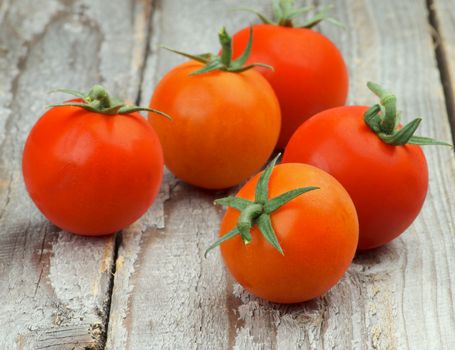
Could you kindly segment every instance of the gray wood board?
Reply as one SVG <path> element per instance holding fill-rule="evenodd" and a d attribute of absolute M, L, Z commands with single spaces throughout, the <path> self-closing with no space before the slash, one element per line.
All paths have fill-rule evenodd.
<path fill-rule="evenodd" d="M 147 41 L 150 5 L 143 1 L 123 1 L 49 0 L 45 1 L 5 0 L 0 3 L 0 252 L 0 349 L 88 349 L 104 347 L 114 251 L 114 237 L 98 238 L 84 238 L 68 234 L 49 224 L 33 205 L 24 188 L 21 172 L 21 160 L 23 144 L 32 125 L 45 110 L 47 104 L 67 98 L 63 95 L 48 95 L 48 91 L 58 88 L 88 89 L 93 83 L 102 82 L 119 95 L 135 100 L 137 96 Z"/>
<path fill-rule="evenodd" d="M 431 0 L 430 2 L 433 13 L 432 19 L 437 30 L 435 34 L 435 39 L 437 47 L 438 59 L 446 95 L 446 99 L 448 110 L 452 123 L 452 130 L 455 130 L 455 2 L 451 0 Z"/>
<path fill-rule="evenodd" d="M 226 274 L 218 251 L 205 260 L 201 257 L 208 243 L 215 238 L 222 212 L 211 204 L 213 199 L 224 194 L 197 190 L 177 181 L 168 173 L 159 199 L 145 218 L 124 233 L 117 263 L 107 344 L 108 349 L 275 349 L 317 349 L 322 348 L 345 349 L 449 349 L 455 346 L 454 286 L 455 274 L 449 269 L 454 263 L 454 184 L 455 164 L 452 150 L 440 147 L 427 147 L 426 152 L 430 169 L 430 189 L 424 210 L 405 235 L 383 248 L 358 255 L 342 281 L 326 295 L 308 303 L 290 306 L 273 305 L 249 295 Z M 351 103 L 372 104 L 376 100 L 367 90 L 365 84 L 368 79 L 380 82 L 396 92 L 407 121 L 418 115 L 426 116 L 421 130 L 422 134 L 447 140 L 451 138 L 439 74 L 437 68 L 425 0 L 407 1 L 342 0 L 336 2 L 336 16 L 348 26 L 345 31 L 323 24 L 322 29 L 343 51 L 351 72 Z M 222 23 L 232 32 L 252 22 L 252 16 L 226 12 L 230 8 L 246 5 L 241 1 L 187 1 L 168 0 L 156 2 L 152 20 L 152 36 L 142 88 L 142 102 L 147 103 L 154 86 L 167 70 L 183 59 L 158 49 L 159 44 L 193 52 L 217 51 L 216 32 Z M 250 7 L 265 8 L 268 2 L 256 0 L 248 3 Z"/>
<path fill-rule="evenodd" d="M 362 269 L 358 276 L 365 283 L 359 298 L 364 299 L 365 308 L 362 312 L 365 321 L 362 327 L 366 335 L 361 341 L 373 348 L 450 349 L 455 345 L 454 283 L 455 276 L 450 268 L 455 260 L 453 249 L 455 244 L 453 214 L 455 210 L 453 177 L 455 173 L 453 150 L 446 147 L 424 147 L 429 167 L 430 187 L 425 206 L 419 217 L 405 235 L 387 247 L 384 256 L 380 251 L 361 256 L 356 261 L 357 267 Z M 425 118 L 418 133 L 444 140 L 450 140 L 451 136 L 440 78 L 435 57 L 432 36 L 433 32 L 427 21 L 428 13 L 425 1 L 388 1 L 345 1 L 346 6 L 337 6 L 339 16 L 356 30 L 340 31 L 324 24 L 323 30 L 339 44 L 351 67 L 351 103 L 370 104 L 374 99 L 365 86 L 366 80 L 377 81 L 396 92 L 406 122 L 420 115 Z M 379 265 L 369 259 L 381 257 Z"/>

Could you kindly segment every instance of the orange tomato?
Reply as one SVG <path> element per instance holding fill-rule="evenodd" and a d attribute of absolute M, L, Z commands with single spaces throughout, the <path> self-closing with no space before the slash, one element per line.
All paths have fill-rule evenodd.
<path fill-rule="evenodd" d="M 165 164 L 174 175 L 190 184 L 209 189 L 222 189 L 236 185 L 260 170 L 271 154 L 277 142 L 281 124 L 279 104 L 273 91 L 269 84 L 258 72 L 251 70 L 240 72 L 232 72 L 217 70 L 198 75 L 190 75 L 205 65 L 195 61 L 189 61 L 178 66 L 170 71 L 159 83 L 150 102 L 150 107 L 161 110 L 172 116 L 172 123 L 152 116 L 149 120 L 158 135 L 163 147 Z"/>
<path fill-rule="evenodd" d="M 253 294 L 270 301 L 280 303 L 293 303 L 302 302 L 320 296 L 337 283 L 347 269 L 353 258 L 358 240 L 358 223 L 355 208 L 347 192 L 332 176 L 313 166 L 302 164 L 283 164 L 275 167 L 268 186 L 270 198 L 276 197 L 288 191 L 307 186 L 316 186 L 320 188 L 303 194 L 288 202 L 270 214 L 271 223 L 283 251 L 283 255 L 267 241 L 256 225 L 251 230 L 252 241 L 246 246 L 239 235 L 223 242 L 220 246 L 223 259 L 229 271 L 240 284 Z M 238 209 L 228 208 L 222 221 L 219 234 L 220 238 L 237 226 L 240 214 Z M 253 202 L 260 173 L 246 183 L 236 196 Z"/>

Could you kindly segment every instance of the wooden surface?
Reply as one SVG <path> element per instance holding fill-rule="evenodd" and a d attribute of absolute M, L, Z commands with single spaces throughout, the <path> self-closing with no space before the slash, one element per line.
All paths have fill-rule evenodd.
<path fill-rule="evenodd" d="M 104 13 L 112 4 L 110 0 L 94 1 L 45 1 L 5 0 L 0 3 L 0 261 L 0 349 L 67 349 L 102 348 L 105 341 L 105 330 L 109 310 L 114 250 L 114 237 L 87 239 L 68 234 L 49 224 L 37 211 L 25 192 L 20 169 L 21 155 L 24 141 L 32 125 L 45 110 L 48 103 L 62 100 L 62 95 L 50 96 L 47 91 L 60 87 L 86 88 L 99 81 L 111 86 L 120 94 L 134 98 L 137 94 L 146 44 L 150 5 L 142 2 L 116 1 L 115 9 Z"/>
<path fill-rule="evenodd" d="M 430 18 L 432 26 L 437 30 L 435 34 L 436 51 L 438 62 L 441 72 L 443 86 L 445 91 L 446 103 L 453 131 L 455 128 L 455 5 L 453 0 L 429 0 L 431 14 Z"/>
<path fill-rule="evenodd" d="M 164 0 L 151 2 L 138 0 L 96 1 L 71 0 L 53 1 L 0 0 L 0 298 L 0 349 L 243 349 L 455 349 L 455 274 L 450 268 L 455 265 L 454 217 L 455 209 L 455 166 L 453 150 L 436 147 L 425 148 L 430 170 L 430 191 L 422 213 L 406 234 L 384 248 L 358 255 L 342 281 L 325 296 L 304 304 L 289 306 L 274 305 L 250 296 L 225 273 L 218 250 L 204 260 L 202 253 L 216 235 L 222 210 L 212 205 L 213 199 L 225 194 L 202 191 L 183 184 L 167 173 L 159 197 L 151 210 L 139 221 L 114 238 L 90 239 L 72 236 L 47 223 L 34 207 L 25 193 L 20 172 L 21 150 L 29 129 L 48 103 L 63 96 L 48 96 L 47 91 L 57 87 L 87 88 L 99 80 L 120 95 L 147 104 L 154 86 L 164 73 L 182 59 L 159 49 L 160 44 L 194 52 L 217 50 L 216 32 L 223 23 L 231 32 L 252 22 L 252 16 L 227 12 L 229 8 L 246 4 L 240 0 Z M 434 0 L 432 16 L 426 0 L 338 0 L 335 14 L 348 27 L 344 31 L 326 24 L 319 28 L 340 47 L 349 65 L 351 80 L 350 103 L 371 104 L 375 100 L 365 87 L 366 80 L 378 81 L 396 92 L 406 120 L 419 115 L 426 117 L 420 133 L 446 140 L 451 139 L 447 110 L 451 111 L 453 87 L 443 89 L 442 81 L 453 84 L 455 75 L 454 4 L 452 0 Z M 435 51 L 430 23 L 439 31 L 439 47 Z M 250 7 L 267 8 L 267 1 L 249 0 Z"/>

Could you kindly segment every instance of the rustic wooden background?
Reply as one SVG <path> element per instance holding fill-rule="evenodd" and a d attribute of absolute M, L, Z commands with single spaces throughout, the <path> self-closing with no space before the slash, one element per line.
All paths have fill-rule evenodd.
<path fill-rule="evenodd" d="M 60 231 L 39 214 L 25 193 L 20 170 L 21 152 L 27 134 L 48 103 L 60 100 L 63 96 L 50 96 L 46 92 L 58 86 L 85 89 L 99 81 L 121 96 L 146 105 L 158 79 L 181 58 L 159 49 L 161 44 L 193 52 L 217 50 L 216 32 L 223 23 L 232 32 L 254 21 L 252 16 L 227 11 L 240 5 L 266 9 L 269 1 L 259 0 L 96 0 L 0 0 L 0 349 L 351 349 L 455 349 L 455 249 L 454 226 L 455 200 L 455 164 L 453 150 L 441 147 L 425 147 L 430 169 L 430 190 L 423 212 L 404 236 L 382 249 L 358 255 L 342 281 L 325 296 L 302 305 L 278 306 L 262 301 L 248 294 L 225 273 L 218 251 L 203 259 L 203 250 L 215 237 L 222 211 L 213 207 L 212 200 L 223 194 L 197 190 L 179 182 L 167 173 L 159 198 L 143 219 L 114 237 L 81 238 Z M 455 126 L 455 4 L 454 0 L 322 0 L 318 3 L 336 3 L 335 15 L 348 26 L 345 31 L 327 24 L 319 26 L 341 49 L 349 65 L 351 78 L 350 103 L 370 104 L 375 100 L 364 86 L 367 80 L 377 81 L 396 91 L 407 120 L 418 115 L 425 116 L 421 134 L 451 141 L 450 125 Z"/>

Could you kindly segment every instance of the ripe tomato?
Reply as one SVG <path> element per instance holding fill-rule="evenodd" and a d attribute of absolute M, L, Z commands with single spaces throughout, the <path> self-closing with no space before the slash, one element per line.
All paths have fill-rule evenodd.
<path fill-rule="evenodd" d="M 223 259 L 229 271 L 240 284 L 253 294 L 270 301 L 280 303 L 294 303 L 306 301 L 321 295 L 337 283 L 347 269 L 354 256 L 358 239 L 358 223 L 355 208 L 347 192 L 333 177 L 321 170 L 312 166 L 303 164 L 282 164 L 274 168 L 268 188 L 271 199 L 290 191 L 307 186 L 316 186 L 320 188 L 294 197 L 269 215 L 272 229 L 276 235 L 278 245 L 273 245 L 266 238 L 266 229 L 260 224 L 261 216 L 268 212 L 267 208 L 268 204 L 262 204 L 263 210 L 258 212 L 259 218 L 252 216 L 256 223 L 251 230 L 251 241 L 246 245 L 239 234 L 225 241 L 220 245 Z M 240 225 L 240 217 L 245 217 L 244 209 L 241 214 L 238 209 L 228 208 L 222 221 L 219 235 L 222 237 Z M 245 184 L 236 197 L 259 203 L 257 199 L 257 188 L 262 173 L 255 176 Z M 220 204 L 229 203 L 221 200 Z"/>
<path fill-rule="evenodd" d="M 283 162 L 300 162 L 314 165 L 328 172 L 340 181 L 350 194 L 356 206 L 359 218 L 360 229 L 359 250 L 368 249 L 380 246 L 390 241 L 402 233 L 413 221 L 421 209 L 427 192 L 428 182 L 427 164 L 423 153 L 419 146 L 409 145 L 398 147 L 386 144 L 363 122 L 363 115 L 369 108 L 365 106 L 350 106 L 331 109 L 316 115 L 301 126 L 290 140 L 283 157 Z"/>
<path fill-rule="evenodd" d="M 150 106 L 172 115 L 173 123 L 157 118 L 150 118 L 150 123 L 157 132 L 163 147 L 165 164 L 174 175 L 190 184 L 209 189 L 222 189 L 236 185 L 260 170 L 271 154 L 277 142 L 281 122 L 279 105 L 273 90 L 265 79 L 254 70 L 230 70 L 230 61 L 219 69 L 209 70 L 202 74 L 194 75 L 196 71 L 205 69 L 213 63 L 189 61 L 174 68 L 159 82 L 151 99 Z"/>
<path fill-rule="evenodd" d="M 349 193 L 356 207 L 359 218 L 360 232 L 358 249 L 362 250 L 374 248 L 385 244 L 400 235 L 415 219 L 422 207 L 426 196 L 428 185 L 428 172 L 426 159 L 420 147 L 415 144 L 405 144 L 397 145 L 389 144 L 381 139 L 398 133 L 399 127 L 388 135 L 381 134 L 377 135 L 364 121 L 365 113 L 370 110 L 365 106 L 347 106 L 327 110 L 312 117 L 301 126 L 292 137 L 284 153 L 283 162 L 301 162 L 316 166 L 326 171 L 339 180 Z M 408 141 L 418 143 L 426 138 L 417 137 Z M 392 124 L 398 122 L 392 118 Z M 429 139 L 421 144 L 428 144 Z"/>
<path fill-rule="evenodd" d="M 84 109 L 70 104 L 82 104 L 80 100 L 74 100 L 66 105 L 53 107 L 42 116 L 31 130 L 25 145 L 23 156 L 23 175 L 27 189 L 33 201 L 44 215 L 57 226 L 70 232 L 83 235 L 101 235 L 114 233 L 132 223 L 144 214 L 152 203 L 159 189 L 163 170 L 163 157 L 158 138 L 146 120 L 137 113 L 118 114 L 114 113 L 110 115 Z"/>
<path fill-rule="evenodd" d="M 341 54 L 334 44 L 321 34 L 310 29 L 287 27 L 270 24 L 253 25 L 254 40 L 250 57 L 247 62 L 261 62 L 274 66 L 274 71 L 258 67 L 256 68 L 269 82 L 277 95 L 281 109 L 282 117 L 282 126 L 277 148 L 283 149 L 293 133 L 303 121 L 315 114 L 329 108 L 340 106 L 345 104 L 348 92 L 348 72 Z M 248 27 L 233 35 L 233 43 L 234 57 L 245 48 L 248 37 Z"/>

